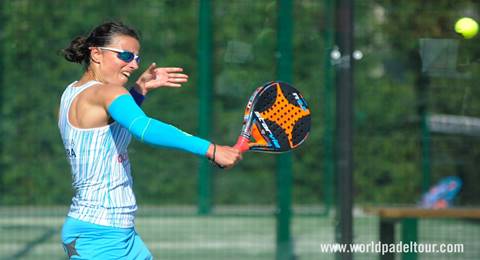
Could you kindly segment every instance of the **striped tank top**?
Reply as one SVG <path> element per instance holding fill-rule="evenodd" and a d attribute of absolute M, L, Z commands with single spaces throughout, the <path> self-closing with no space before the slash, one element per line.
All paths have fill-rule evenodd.
<path fill-rule="evenodd" d="M 79 93 L 92 86 L 100 83 L 96 81 L 91 81 L 81 86 L 74 87 L 75 82 L 70 84 L 63 93 L 61 99 L 58 124 L 68 160 L 71 167 L 72 183 L 74 194 L 68 215 L 73 218 L 92 223 L 101 225 L 126 228 L 134 226 L 134 219 L 137 208 L 136 201 L 132 189 L 133 183 L 130 170 L 130 163 L 128 158 L 127 149 L 131 139 L 131 134 L 124 128 L 115 122 L 106 126 L 95 128 L 83 129 L 73 126 L 68 119 L 69 110 L 73 100 Z"/>

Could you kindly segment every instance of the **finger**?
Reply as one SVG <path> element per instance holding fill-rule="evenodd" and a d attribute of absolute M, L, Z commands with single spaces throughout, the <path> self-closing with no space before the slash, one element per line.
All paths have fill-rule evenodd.
<path fill-rule="evenodd" d="M 183 68 L 177 67 L 164 67 L 163 69 L 168 72 L 170 73 L 171 72 L 182 72 L 183 70 Z"/>
<path fill-rule="evenodd" d="M 167 80 L 170 82 L 184 83 L 188 81 L 188 79 L 184 78 L 172 78 Z"/>
<path fill-rule="evenodd" d="M 153 63 L 149 66 L 147 70 L 148 70 L 152 73 L 153 73 L 156 67 L 156 63 L 155 62 Z"/>
<path fill-rule="evenodd" d="M 241 155 L 242 153 L 238 148 L 234 147 L 230 147 L 230 149 L 232 152 L 233 153 L 236 155 Z"/>
<path fill-rule="evenodd" d="M 177 73 L 169 73 L 169 75 L 168 73 L 169 77 L 182 78 L 188 78 L 189 76 L 185 74 Z"/>
<path fill-rule="evenodd" d="M 171 83 L 165 83 L 164 86 L 171 87 L 181 87 L 182 85 L 181 84 Z"/>

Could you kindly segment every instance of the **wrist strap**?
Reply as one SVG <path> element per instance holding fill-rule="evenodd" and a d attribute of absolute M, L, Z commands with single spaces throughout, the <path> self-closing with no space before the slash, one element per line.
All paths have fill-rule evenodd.
<path fill-rule="evenodd" d="M 213 147 L 213 151 L 212 158 L 209 159 L 212 163 L 216 165 L 218 168 L 223 169 L 226 167 L 219 164 L 215 161 L 216 157 L 216 144 L 212 143 L 214 148 Z"/>
<path fill-rule="evenodd" d="M 129 92 L 133 98 L 136 104 L 140 106 L 143 102 L 145 98 L 146 97 L 142 95 L 135 90 L 135 87 L 132 87 Z"/>

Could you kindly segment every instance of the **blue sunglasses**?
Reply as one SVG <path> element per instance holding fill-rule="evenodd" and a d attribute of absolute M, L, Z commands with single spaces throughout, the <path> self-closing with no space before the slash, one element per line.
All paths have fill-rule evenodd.
<path fill-rule="evenodd" d="M 139 64 L 141 59 L 140 58 L 139 56 L 129 51 L 114 48 L 106 47 L 98 47 L 99 49 L 112 51 L 117 53 L 117 57 L 121 60 L 128 63 L 135 59 L 138 65 Z"/>

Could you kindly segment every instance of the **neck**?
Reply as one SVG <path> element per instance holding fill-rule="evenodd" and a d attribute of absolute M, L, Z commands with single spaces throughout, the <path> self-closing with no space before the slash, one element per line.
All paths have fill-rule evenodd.
<path fill-rule="evenodd" d="M 80 84 L 84 84 L 85 83 L 93 80 L 101 82 L 103 82 L 103 80 L 98 76 L 96 74 L 91 68 L 88 68 L 86 72 L 83 74 L 78 83 Z"/>

